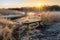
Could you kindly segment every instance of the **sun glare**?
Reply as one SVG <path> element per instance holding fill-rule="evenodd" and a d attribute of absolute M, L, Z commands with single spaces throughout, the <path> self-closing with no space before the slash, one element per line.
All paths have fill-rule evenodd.
<path fill-rule="evenodd" d="M 37 3 L 36 6 L 38 7 L 42 7 L 43 4 L 41 3 Z"/>

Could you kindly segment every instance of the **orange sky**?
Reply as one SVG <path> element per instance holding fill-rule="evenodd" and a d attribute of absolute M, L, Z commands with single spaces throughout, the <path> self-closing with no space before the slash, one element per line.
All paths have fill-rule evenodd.
<path fill-rule="evenodd" d="M 4 8 L 13 7 L 18 7 L 31 6 L 37 6 L 37 3 L 40 3 L 46 5 L 60 5 L 60 0 L 0 0 L 0 8 Z"/>

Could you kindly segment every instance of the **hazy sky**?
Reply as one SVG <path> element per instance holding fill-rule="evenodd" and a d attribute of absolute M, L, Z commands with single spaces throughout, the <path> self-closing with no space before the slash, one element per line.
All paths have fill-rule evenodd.
<path fill-rule="evenodd" d="M 16 7 L 29 6 L 36 6 L 37 3 L 40 3 L 48 5 L 60 5 L 60 0 L 0 0 L 0 8 L 4 8 L 11 7 Z"/>

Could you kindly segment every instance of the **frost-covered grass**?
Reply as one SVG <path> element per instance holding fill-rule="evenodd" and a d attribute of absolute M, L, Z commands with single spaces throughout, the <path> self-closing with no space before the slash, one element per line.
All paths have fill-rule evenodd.
<path fill-rule="evenodd" d="M 53 23 L 60 22 L 60 12 L 58 11 L 54 12 L 56 11 L 51 11 L 53 12 L 43 12 L 40 14 L 42 22 L 45 23 L 43 22 L 49 23 Z"/>
<path fill-rule="evenodd" d="M 38 40 L 39 39 L 43 40 L 45 38 L 45 35 L 47 38 L 50 37 L 50 34 L 48 33 L 49 30 L 51 32 L 53 30 L 54 32 L 56 32 L 54 31 L 56 29 L 56 31 L 59 31 L 59 29 L 60 27 L 59 26 L 60 26 L 60 12 L 54 12 L 52 11 L 52 12 L 41 12 L 40 14 L 38 13 L 38 14 L 35 14 L 35 15 L 33 14 L 31 15 L 30 13 L 29 16 L 23 17 L 12 21 L 12 20 L 6 19 L 6 18 L 2 18 L 2 17 L 0 17 L 0 36 L 4 38 L 2 40 L 18 40 L 17 36 L 15 36 L 15 35 L 18 35 L 20 37 L 19 39 L 23 39 L 23 37 L 25 38 L 24 40 L 26 39 L 29 39 L 29 37 L 32 39 L 33 38 L 33 40 L 34 40 L 35 37 Z M 39 22 L 39 21 L 42 22 L 43 24 L 49 24 L 49 23 L 51 24 L 54 23 L 54 25 L 51 25 L 47 27 L 50 27 L 50 29 L 47 28 L 47 30 L 45 30 L 46 25 L 44 26 L 44 25 L 40 25 L 41 23 L 39 24 L 39 23 L 36 24 L 36 22 L 35 22 L 36 20 Z M 37 26 L 38 28 L 37 29 L 35 28 L 32 30 L 27 29 L 25 30 L 26 26 L 29 28 L 29 27 L 32 28 L 34 26 L 35 27 L 36 25 L 39 25 L 39 26 Z M 27 25 L 24 24 L 24 25 L 22 25 L 24 23 L 28 21 L 30 22 L 33 22 L 34 21 L 35 23 L 32 23 L 28 25 L 28 22 Z M 15 34 L 13 37 L 12 33 Z M 16 23 L 19 23 L 19 24 L 16 24 Z M 59 25 L 56 25 L 56 23 Z M 33 24 L 36 24 L 36 25 L 33 25 Z M 57 26 L 58 26 L 58 29 L 57 29 Z M 46 36 L 46 34 L 49 34 Z M 41 29 L 41 27 L 43 28 Z M 54 27 L 51 27 L 54 26 Z M 38 19 L 40 19 L 38 20 Z M 15 21 L 13 22 L 13 21 Z M 22 23 L 22 22 L 24 22 Z M 53 28 L 55 28 L 53 29 Z M 43 33 L 45 33 L 43 34 Z M 44 38 L 43 37 L 44 36 Z M 38 38 L 38 37 L 40 37 Z M 9 12 L 9 11 L 8 11 Z M 11 13 L 11 12 L 10 12 Z M 22 24 L 21 23 L 22 23 Z M 18 27 L 17 27 L 18 26 Z M 39 29 L 40 28 L 40 29 Z M 51 30 L 52 29 L 52 30 Z M 14 33 L 13 33 L 14 32 Z M 20 35 L 20 36 L 19 35 Z M 22 35 L 22 36 L 21 36 Z M 15 36 L 15 37 L 14 37 Z M 42 36 L 42 37 L 41 37 Z M 48 36 L 48 37 L 47 37 Z M 49 39 L 50 39 L 50 38 Z"/>
<path fill-rule="evenodd" d="M 16 29 L 16 23 L 11 21 L 12 20 L 4 19 L 5 18 L 0 18 L 0 36 L 4 37 L 3 38 L 2 40 L 12 40 L 12 33 L 14 29 L 15 27 Z"/>

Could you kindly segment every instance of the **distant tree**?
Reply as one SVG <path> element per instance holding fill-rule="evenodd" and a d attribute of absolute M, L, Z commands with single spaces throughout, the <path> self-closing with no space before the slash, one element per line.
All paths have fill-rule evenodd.
<path fill-rule="evenodd" d="M 14 10 L 23 11 L 27 12 L 25 11 L 30 11 L 28 12 L 33 11 L 39 11 L 39 8 L 41 12 L 42 11 L 60 11 L 60 6 L 56 5 L 52 5 L 54 6 L 44 6 L 40 8 L 33 7 L 27 7 L 15 8 L 9 8 L 7 9 Z M 42 8 L 42 9 L 41 10 L 41 8 Z"/>

